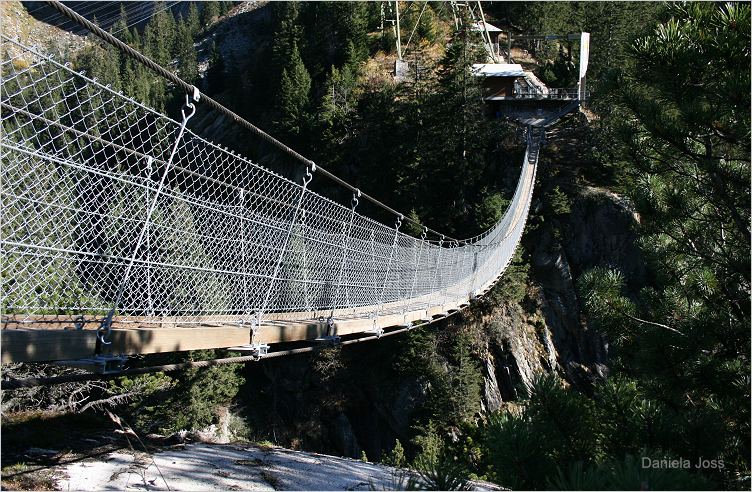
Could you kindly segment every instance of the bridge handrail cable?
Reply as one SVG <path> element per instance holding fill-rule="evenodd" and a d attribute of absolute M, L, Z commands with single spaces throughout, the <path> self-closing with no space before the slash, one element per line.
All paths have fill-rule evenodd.
<path fill-rule="evenodd" d="M 415 238 L 360 214 L 248 160 L 197 136 L 188 129 L 179 135 L 181 124 L 1 34 L 2 85 L 0 155 L 4 164 L 0 181 L 0 243 L 3 263 L 2 322 L 25 325 L 98 321 L 109 312 L 117 326 L 262 323 L 317 319 L 329 316 L 336 322 L 369 318 L 375 328 L 389 323 L 410 321 L 459 306 L 488 289 L 508 265 L 520 240 L 529 209 L 536 170 L 538 138 L 528 132 L 526 155 L 516 192 L 504 216 L 485 233 L 464 242 L 441 235 L 385 206 L 386 210 L 440 237 L 439 242 Z M 311 172 L 316 164 L 300 156 Z M 161 175 L 166 186 L 155 186 Z M 359 190 L 343 182 L 354 193 Z"/>

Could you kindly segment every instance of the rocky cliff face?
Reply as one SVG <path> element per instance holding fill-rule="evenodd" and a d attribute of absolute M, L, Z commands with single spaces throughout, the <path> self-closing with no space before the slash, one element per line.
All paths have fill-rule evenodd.
<path fill-rule="evenodd" d="M 261 438 L 270 438 L 288 447 L 360 458 L 364 451 L 370 460 L 380 461 L 382 449 L 391 449 L 398 437 L 405 442 L 411 435 L 412 417 L 425 401 L 428 389 L 425 381 L 417 376 L 396 381 L 391 370 L 393 356 L 401 342 L 390 336 L 377 343 L 327 349 L 323 351 L 268 360 L 248 366 L 247 383 L 242 391 L 243 404 L 240 412 Z"/>
<path fill-rule="evenodd" d="M 45 8 L 54 13 L 55 11 L 40 2 L 24 2 L 13 0 L 3 0 L 0 4 L 0 30 L 2 34 L 42 53 L 64 53 L 78 50 L 85 45 L 86 41 L 84 37 L 40 21 L 29 13 L 29 9 L 42 19 L 40 8 Z M 4 48 L 8 50 L 10 56 L 16 56 L 24 52 L 11 43 L 6 43 Z M 31 63 L 31 59 L 26 61 Z"/>
<path fill-rule="evenodd" d="M 645 269 L 642 257 L 636 245 L 638 219 L 626 200 L 604 188 L 592 187 L 583 177 L 583 169 L 601 165 L 582 156 L 587 148 L 591 129 L 573 123 L 575 131 L 556 138 L 562 131 L 555 131 L 543 151 L 536 198 L 545 200 L 546 193 L 559 186 L 564 189 L 569 201 L 569 213 L 542 217 L 531 217 L 531 221 L 539 226 L 526 237 L 526 246 L 530 252 L 531 279 L 536 288 L 530 298 L 550 331 L 552 342 L 556 349 L 558 363 L 569 381 L 582 391 L 589 393 L 593 379 L 607 377 L 608 344 L 582 317 L 575 287 L 578 278 L 585 270 L 595 267 L 616 269 L 624 273 L 632 285 L 639 286 L 644 282 Z"/>

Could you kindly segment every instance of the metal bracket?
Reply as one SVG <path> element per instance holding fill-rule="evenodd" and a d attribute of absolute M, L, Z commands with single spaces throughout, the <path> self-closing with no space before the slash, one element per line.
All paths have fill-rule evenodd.
<path fill-rule="evenodd" d="M 315 340 L 317 343 L 330 345 L 335 346 L 340 344 L 341 342 L 341 337 L 337 335 L 328 335 L 324 337 L 316 338 Z"/>
<path fill-rule="evenodd" d="M 123 365 L 128 359 L 126 355 L 114 356 L 111 353 L 107 356 L 96 355 L 82 359 L 69 361 L 57 361 L 52 364 L 59 365 L 76 366 L 94 373 L 101 374 L 114 374 L 122 372 Z"/>
<path fill-rule="evenodd" d="M 254 343 L 243 346 L 235 347 L 230 347 L 225 350 L 236 352 L 239 352 L 245 355 L 253 356 L 258 360 L 267 355 L 268 353 L 269 345 L 265 343 Z"/>
<path fill-rule="evenodd" d="M 251 327 L 251 343 L 243 346 L 230 347 L 225 350 L 243 353 L 246 355 L 252 356 L 258 360 L 267 355 L 269 347 L 268 343 L 256 342 L 254 340 L 259 330 L 259 319 L 255 317 L 250 319 Z M 242 318 L 237 320 L 241 329 L 246 321 Z"/>
<path fill-rule="evenodd" d="M 379 339 L 384 333 L 384 331 L 382 327 L 375 327 L 371 329 L 364 331 L 364 333 L 375 334 Z"/>
<path fill-rule="evenodd" d="M 326 320 L 328 326 L 327 335 L 323 337 L 316 338 L 314 342 L 335 346 L 341 343 L 341 336 L 334 334 L 332 334 L 334 326 L 333 317 L 329 316 Z M 318 319 L 321 324 L 325 321 L 323 317 Z"/>

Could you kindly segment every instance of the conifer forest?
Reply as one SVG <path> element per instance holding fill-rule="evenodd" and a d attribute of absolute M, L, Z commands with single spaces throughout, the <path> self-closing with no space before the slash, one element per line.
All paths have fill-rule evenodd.
<path fill-rule="evenodd" d="M 242 440 L 370 461 L 420 471 L 421 481 L 402 485 L 434 490 L 464 489 L 472 478 L 514 490 L 750 490 L 750 476 L 751 176 L 750 167 L 750 2 L 480 1 L 486 22 L 501 29 L 500 51 L 507 53 L 507 36 L 589 34 L 588 101 L 547 129 L 525 232 L 513 260 L 496 286 L 476 303 L 441 322 L 383 339 L 265 360 L 89 382 L 2 390 L 3 490 L 25 487 L 9 478 L 24 462 L 23 451 L 74 429 L 107 429 L 116 414 L 143 438 L 216 427 L 227 441 Z M 65 2 L 105 30 L 301 154 L 411 219 L 455 237 L 475 237 L 497 222 L 512 199 L 525 150 L 514 124 L 485 110 L 483 79 L 472 74 L 472 64 L 489 62 L 482 35 L 457 2 L 292 2 Z M 178 121 L 185 94 L 168 81 L 93 35 L 60 25 L 79 41 L 73 43 L 50 39 L 36 47 L 135 100 Z M 292 159 L 201 104 L 188 127 L 198 135 L 297 181 L 304 171 Z M 517 39 L 510 43 L 513 59 L 550 88 L 577 88 L 580 47 L 576 39 Z M 229 357 L 225 350 L 138 355 L 129 362 L 134 368 Z M 37 362 L 2 364 L 3 380 L 68 374 L 76 370 Z M 352 192 L 315 173 L 309 188 L 339 203 L 349 204 Z M 50 16 L 42 2 L 2 2 L 19 6 L 36 23 Z M 395 220 L 388 212 L 362 200 L 357 212 L 387 224 Z M 407 62 L 407 76 L 394 77 L 397 58 Z M 87 16 L 88 3 L 110 6 Z M 421 230 L 406 223 L 402 230 L 419 238 Z M 400 9 L 399 33 L 393 21 L 395 3 Z"/>

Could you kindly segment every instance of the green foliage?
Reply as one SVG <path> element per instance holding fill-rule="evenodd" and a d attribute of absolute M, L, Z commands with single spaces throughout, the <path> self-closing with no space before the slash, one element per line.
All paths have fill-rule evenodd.
<path fill-rule="evenodd" d="M 195 84 L 198 76 L 197 55 L 193 43 L 193 37 L 191 33 L 191 28 L 181 17 L 178 22 L 176 29 L 176 37 L 175 42 L 176 46 L 175 51 L 180 58 L 179 65 L 179 74 L 182 79 L 190 84 Z"/>
<path fill-rule="evenodd" d="M 197 36 L 199 32 L 201 27 L 200 20 L 200 15 L 197 7 L 196 2 L 190 2 L 187 16 L 185 22 L 191 36 L 192 37 Z"/>
<path fill-rule="evenodd" d="M 597 386 L 593 400 L 589 400 L 570 388 L 565 388 L 554 377 L 546 376 L 533 382 L 521 415 L 505 411 L 493 413 L 485 424 L 487 454 L 482 460 L 491 464 L 493 473 L 488 476 L 506 487 L 529 489 L 593 490 L 619 490 L 639 488 L 644 482 L 654 489 L 706 489 L 712 486 L 707 476 L 716 477 L 728 463 L 723 457 L 724 447 L 710 436 L 722 432 L 711 414 L 696 411 L 688 420 L 685 415 L 646 397 L 646 392 L 629 380 L 621 379 L 602 382 Z M 681 460 L 682 467 L 654 466 L 653 460 Z M 701 456 L 710 463 L 715 459 L 716 467 L 696 468 Z"/>
<path fill-rule="evenodd" d="M 562 215 L 569 214 L 571 210 L 568 197 L 564 192 L 562 192 L 559 186 L 556 186 L 548 196 L 549 198 L 553 214 L 558 215 Z"/>
<path fill-rule="evenodd" d="M 396 370 L 404 377 L 419 377 L 429 384 L 428 400 L 424 406 L 423 425 L 441 421 L 442 426 L 455 425 L 471 417 L 479 410 L 481 383 L 482 378 L 480 366 L 474 359 L 470 351 L 468 336 L 461 334 L 451 341 L 448 347 L 438 347 L 436 334 L 419 327 L 411 330 L 405 349 L 400 353 L 395 365 Z"/>
<path fill-rule="evenodd" d="M 155 2 L 153 9 L 155 13 L 152 17 L 144 30 L 144 48 L 145 54 L 151 58 L 154 62 L 163 67 L 167 67 L 171 59 L 174 42 L 176 34 L 176 23 L 171 11 L 167 9 L 164 2 Z"/>
<path fill-rule="evenodd" d="M 659 3 L 630 1 L 618 2 L 596 2 L 564 1 L 560 2 L 522 2 L 505 5 L 492 4 L 484 8 L 488 13 L 506 17 L 524 34 L 561 35 L 583 32 L 589 32 L 593 41 L 590 46 L 588 80 L 596 80 L 613 67 L 622 66 L 625 60 L 627 46 L 632 37 L 641 33 L 654 19 L 660 7 Z M 562 40 L 526 40 L 514 42 L 513 47 L 527 49 L 542 65 L 536 72 L 542 80 L 552 83 L 551 87 L 572 87 L 578 76 L 580 41 Z M 502 8 L 506 8 L 506 14 L 497 11 Z"/>
<path fill-rule="evenodd" d="M 640 245 L 646 260 L 650 281 L 635 295 L 628 295 L 627 280 L 621 272 L 603 269 L 587 270 L 578 281 L 578 291 L 592 320 L 611 342 L 615 366 L 644 387 L 643 416 L 656 422 L 645 445 L 684 457 L 723 456 L 727 469 L 714 474 L 730 476 L 729 468 L 749 473 L 749 396 L 750 254 L 750 92 L 750 13 L 749 4 L 679 3 L 665 5 L 660 12 L 660 23 L 650 33 L 637 38 L 625 52 L 627 62 L 622 70 L 610 74 L 604 87 L 610 91 L 613 108 L 608 122 L 626 167 L 624 185 L 640 218 Z M 610 452 L 633 453 L 641 441 L 625 441 L 626 433 Z M 675 426 L 675 433 L 666 429 L 668 420 Z"/>
<path fill-rule="evenodd" d="M 443 447 L 438 447 L 438 449 L 432 447 L 428 453 L 425 449 L 413 463 L 413 467 L 417 470 L 419 475 L 418 484 L 418 489 L 423 490 L 449 491 L 451 490 L 472 490 L 463 469 L 459 464 L 456 457 L 452 455 Z"/>
<path fill-rule="evenodd" d="M 174 431 L 181 428 L 192 429 L 202 429 L 215 421 L 215 411 L 218 405 L 229 404 L 237 393 L 244 380 L 238 373 L 243 364 L 212 365 L 207 368 L 192 368 L 180 374 L 175 398 L 171 406 L 171 413 L 175 416 L 175 420 L 170 424 Z M 187 358 L 189 361 L 200 360 L 208 360 L 218 358 L 216 350 L 189 351 Z"/>
<path fill-rule="evenodd" d="M 161 373 L 138 376 L 134 378 L 122 377 L 110 382 L 108 389 L 112 402 L 118 404 L 120 409 L 134 426 L 148 432 L 171 433 L 182 429 L 191 430 L 200 430 L 218 421 L 218 408 L 229 406 L 245 379 L 239 374 L 243 364 L 210 365 L 205 368 L 195 368 L 173 373 L 171 377 Z M 224 356 L 214 349 L 167 355 L 159 354 L 144 356 L 144 365 L 162 364 L 167 361 L 175 363 L 216 359 Z M 236 435 L 248 434 L 247 428 L 241 421 L 231 421 L 231 431 Z M 127 401 L 119 395 L 129 395 Z"/>
<path fill-rule="evenodd" d="M 397 468 L 404 468 L 407 464 L 407 460 L 404 453 L 404 449 L 399 439 L 396 439 L 394 448 L 388 453 L 382 450 L 382 455 L 381 462 L 383 465 L 390 466 Z"/>
<path fill-rule="evenodd" d="M 476 222 L 481 229 L 489 229 L 499 221 L 510 204 L 510 200 L 504 198 L 503 193 L 491 193 L 486 190 L 482 190 L 479 201 L 475 204 L 475 208 Z"/>
<path fill-rule="evenodd" d="M 413 416 L 415 435 L 411 442 L 419 451 L 420 460 L 424 463 L 434 462 L 443 445 L 441 436 L 452 433 L 475 417 L 480 410 L 482 382 L 482 370 L 472 352 L 471 334 L 458 332 L 448 327 L 437 333 L 418 326 L 408 333 L 406 343 L 401 346 L 394 365 L 395 373 L 401 378 L 413 378 L 422 381 L 427 388 L 426 400 L 421 409 Z M 394 454 L 401 455 L 401 444 L 392 453 L 392 460 L 397 459 L 401 462 Z M 446 450 L 448 460 L 453 451 Z M 462 466 L 459 461 L 456 466 Z"/>
<path fill-rule="evenodd" d="M 470 340 L 465 332 L 459 334 L 451 351 L 451 365 L 447 377 L 449 384 L 448 390 L 451 396 L 449 399 L 450 421 L 459 422 L 470 418 L 480 411 L 482 380 L 482 374 L 480 366 L 471 353 Z"/>
<path fill-rule="evenodd" d="M 277 124 L 283 131 L 293 135 L 298 135 L 305 130 L 310 121 L 309 110 L 309 96 L 311 89 L 311 78 L 304 64 L 296 43 L 293 43 L 288 66 L 283 69 L 280 85 L 279 99 L 278 103 L 281 114 Z"/>
<path fill-rule="evenodd" d="M 220 4 L 224 2 L 216 1 L 206 1 L 202 2 L 202 6 L 201 13 L 200 17 L 201 25 L 205 28 L 209 26 L 219 18 L 221 10 Z"/>
<path fill-rule="evenodd" d="M 628 455 L 622 460 L 614 460 L 595 467 L 585 468 L 582 462 L 578 462 L 568 469 L 568 474 L 559 466 L 557 476 L 547 479 L 547 489 L 552 490 L 713 490 L 712 486 L 704 477 L 692 474 L 682 468 L 663 468 L 643 465 L 643 460 L 649 460 L 650 465 L 656 461 L 666 463 L 671 462 L 673 458 L 651 453 L 645 448 L 640 455 L 639 459 L 632 455 Z"/>
<path fill-rule="evenodd" d="M 418 326 L 410 331 L 406 337 L 407 339 L 402 346 L 395 362 L 395 370 L 400 374 L 407 376 L 420 376 L 424 374 L 429 365 L 431 358 L 435 355 L 435 350 L 432 338 L 432 333 L 422 327 Z"/>
<path fill-rule="evenodd" d="M 488 419 L 486 427 L 486 444 L 489 450 L 489 459 L 492 464 L 497 482 L 514 489 L 529 489 L 542 488 L 544 478 L 555 465 L 552 457 L 546 451 L 546 443 L 544 435 L 540 430 L 533 428 L 526 419 L 515 417 L 507 413 L 494 413 Z"/>

